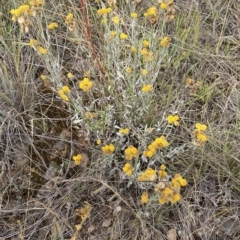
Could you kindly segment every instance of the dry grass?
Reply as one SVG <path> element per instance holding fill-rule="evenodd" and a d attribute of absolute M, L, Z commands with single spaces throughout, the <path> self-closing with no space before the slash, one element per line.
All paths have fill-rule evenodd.
<path fill-rule="evenodd" d="M 0 239 L 133 239 L 232 240 L 240 239 L 240 157 L 239 142 L 240 138 L 239 29 L 239 3 L 235 0 L 175 1 L 175 19 L 169 22 L 164 21 L 164 12 L 160 11 L 156 25 L 150 24 L 143 15 L 151 5 L 160 6 L 154 1 L 117 1 L 116 7 L 111 16 L 119 15 L 121 22 L 116 27 L 110 19 L 106 24 L 101 23 L 102 18 L 97 15 L 97 10 L 104 6 L 108 6 L 107 1 L 61 0 L 47 1 L 43 8 L 39 7 L 37 16 L 32 18 L 28 33 L 21 33 L 18 23 L 11 20 L 10 10 L 21 5 L 22 1 L 10 0 L 9 4 L 1 5 L 0 48 L 0 139 Z M 139 183 L 136 177 L 149 166 L 157 170 L 161 164 L 165 164 L 170 177 L 179 172 L 188 181 L 188 185 L 181 189 L 182 200 L 177 203 L 160 205 L 154 189 L 156 183 Z M 153 140 L 161 135 L 165 135 L 170 144 L 147 161 L 141 154 Z M 133 175 L 129 177 L 124 174 L 124 151 L 131 144 L 139 149 L 139 158 L 132 159 Z M 198 122 L 206 124 L 209 139 L 202 147 L 193 145 L 193 126 Z M 130 53 L 132 44 L 141 49 L 141 42 L 148 38 L 155 60 L 144 63 L 140 55 Z M 89 92 L 79 90 L 78 84 L 87 71 L 94 85 Z M 27 44 L 31 38 L 37 39 L 41 45 L 49 51 L 47 55 L 39 54 Z M 201 82 L 202 86 L 192 96 L 185 84 L 187 77 Z M 57 91 L 66 84 L 71 90 L 70 102 L 63 102 Z M 166 120 L 168 114 L 179 114 L 181 124 L 177 127 L 169 125 Z M 110 30 L 128 34 L 128 40 L 110 39 Z M 67 13 L 73 13 L 75 24 L 73 32 L 68 29 L 65 20 Z M 112 155 L 105 155 L 100 147 L 112 143 L 116 149 Z M 168 48 L 159 47 L 160 38 L 170 36 L 172 40 Z M 153 91 L 145 94 L 141 91 L 143 84 L 152 84 Z M 142 191 L 148 191 L 150 199 L 146 204 L 141 203 Z M 71 157 L 80 153 L 83 157 L 79 166 L 75 164 Z M 48 30 L 47 25 L 54 21 L 60 25 L 56 30 Z M 126 136 L 119 135 L 118 129 L 129 128 L 131 132 Z M 89 120 L 84 112 L 93 112 L 97 114 L 95 118 Z M 139 14 L 137 21 L 130 18 L 130 14 L 133 10 Z M 143 68 L 148 70 L 146 77 L 139 74 Z M 130 75 L 126 73 L 126 66 L 134 69 Z M 66 76 L 69 71 L 75 76 L 70 79 Z M 102 145 L 96 145 L 97 139 L 101 139 Z M 41 75 L 47 76 L 47 80 L 43 81 Z M 85 3 L 85 8 L 81 8 L 81 4 Z"/>

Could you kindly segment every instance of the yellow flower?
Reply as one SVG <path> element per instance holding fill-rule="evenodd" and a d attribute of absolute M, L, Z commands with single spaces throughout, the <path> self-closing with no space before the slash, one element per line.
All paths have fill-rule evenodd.
<path fill-rule="evenodd" d="M 92 119 L 96 117 L 96 113 L 92 112 L 85 112 L 85 117 L 91 120 Z"/>
<path fill-rule="evenodd" d="M 77 155 L 72 157 L 72 158 L 76 165 L 79 165 L 81 160 L 82 160 L 82 155 L 80 154 Z"/>
<path fill-rule="evenodd" d="M 132 68 L 128 67 L 127 66 L 126 71 L 127 73 L 131 73 L 132 72 Z"/>
<path fill-rule="evenodd" d="M 67 76 L 69 79 L 73 78 L 74 75 L 70 72 L 69 73 L 68 71 Z"/>
<path fill-rule="evenodd" d="M 108 155 L 112 154 L 115 150 L 115 148 L 113 144 L 109 144 L 111 145 L 106 145 L 102 147 L 102 149 L 103 153 Z"/>
<path fill-rule="evenodd" d="M 135 12 L 132 12 L 131 15 L 132 18 L 137 18 L 138 16 L 139 15 Z"/>
<path fill-rule="evenodd" d="M 135 46 L 131 46 L 131 51 L 135 53 L 137 52 L 137 48 Z"/>
<path fill-rule="evenodd" d="M 68 93 L 69 94 L 70 94 L 70 90 L 68 86 L 63 86 L 58 92 L 59 96 L 65 101 L 69 101 Z"/>
<path fill-rule="evenodd" d="M 124 33 L 121 33 L 120 35 L 120 39 L 124 40 L 128 38 L 128 35 Z"/>
<path fill-rule="evenodd" d="M 142 92 L 148 93 L 148 92 L 152 91 L 152 85 L 148 85 L 150 84 L 146 85 L 143 85 L 142 90 Z"/>
<path fill-rule="evenodd" d="M 144 151 L 143 154 L 145 156 L 150 158 L 151 157 L 155 155 L 156 154 L 156 150 L 154 149 L 155 150 L 148 149 Z"/>
<path fill-rule="evenodd" d="M 40 43 L 36 40 L 31 38 L 29 44 L 31 47 L 38 46 L 39 44 Z"/>
<path fill-rule="evenodd" d="M 166 170 L 166 166 L 165 165 L 161 165 L 160 167 L 160 171 L 159 169 L 158 173 L 161 179 L 165 178 L 167 176 L 167 172 L 164 170 Z"/>
<path fill-rule="evenodd" d="M 150 43 L 148 40 L 143 40 L 143 47 L 145 48 L 149 47 Z"/>
<path fill-rule="evenodd" d="M 196 122 L 195 126 L 197 130 L 202 131 L 206 131 L 207 127 L 205 124 L 197 123 Z"/>
<path fill-rule="evenodd" d="M 48 50 L 42 47 L 38 47 L 38 52 L 43 55 L 46 55 L 48 52 Z"/>
<path fill-rule="evenodd" d="M 99 139 L 96 141 L 97 145 L 100 145 L 101 143 L 101 139 Z"/>
<path fill-rule="evenodd" d="M 41 75 L 40 77 L 43 81 L 47 80 L 47 76 L 45 75 Z"/>
<path fill-rule="evenodd" d="M 170 37 L 163 37 L 161 40 L 160 45 L 163 47 L 168 47 L 170 45 L 171 39 Z"/>
<path fill-rule="evenodd" d="M 115 24 L 119 24 L 120 20 L 118 16 L 114 16 L 112 19 L 112 20 Z"/>
<path fill-rule="evenodd" d="M 170 202 L 173 204 L 181 200 L 181 195 L 179 193 L 175 193 L 175 195 L 174 193 L 170 199 Z"/>
<path fill-rule="evenodd" d="M 38 7 L 40 5 L 44 5 L 45 3 L 45 1 L 43 0 L 31 0 L 30 2 L 29 0 L 29 5 L 33 6 L 34 7 Z"/>
<path fill-rule="evenodd" d="M 129 133 L 129 128 L 123 128 L 125 129 L 120 129 L 119 132 L 120 133 L 124 135 L 128 135 Z"/>
<path fill-rule="evenodd" d="M 68 86 L 63 86 L 62 89 L 65 94 L 69 94 L 70 92 L 70 90 Z"/>
<path fill-rule="evenodd" d="M 200 140 L 204 142 L 208 140 L 208 136 L 202 133 L 198 133 L 200 134 L 196 134 L 198 135 L 196 136 L 198 140 Z"/>
<path fill-rule="evenodd" d="M 138 176 L 137 180 L 140 181 L 156 181 L 157 179 L 157 177 L 156 170 L 155 170 L 151 168 L 147 168 L 146 171 L 141 173 L 140 176 Z"/>
<path fill-rule="evenodd" d="M 53 22 L 48 25 L 48 29 L 51 30 L 58 28 L 58 24 L 55 22 Z"/>
<path fill-rule="evenodd" d="M 155 139 L 153 143 L 152 144 L 154 147 L 160 149 L 164 147 L 167 147 L 169 144 L 165 137 L 163 136 L 160 137 Z"/>
<path fill-rule="evenodd" d="M 138 156 L 138 149 L 131 145 L 132 146 L 130 146 L 126 149 L 125 149 L 124 153 L 125 151 L 125 159 L 128 160 L 133 160 L 131 159 Z"/>
<path fill-rule="evenodd" d="M 69 24 L 72 22 L 73 18 L 73 14 L 71 13 L 70 13 L 66 16 L 65 21 L 66 22 L 64 23 Z"/>
<path fill-rule="evenodd" d="M 131 165 L 132 164 L 126 163 L 123 168 L 123 171 L 126 175 L 131 176 L 133 172 L 133 169 Z"/>
<path fill-rule="evenodd" d="M 111 31 L 110 33 L 112 37 L 116 37 L 117 36 L 117 32 L 115 31 Z"/>
<path fill-rule="evenodd" d="M 141 72 L 142 75 L 147 75 L 148 71 L 145 69 L 144 68 Z"/>
<path fill-rule="evenodd" d="M 102 16 L 106 14 L 111 12 L 112 9 L 109 7 L 107 8 L 102 8 L 97 11 L 97 14 L 100 16 Z"/>
<path fill-rule="evenodd" d="M 145 17 L 157 17 L 158 13 L 158 11 L 156 7 L 154 6 L 152 7 L 150 7 L 144 14 Z"/>
<path fill-rule="evenodd" d="M 165 10 L 166 8 L 167 10 L 168 6 L 167 4 L 162 2 L 161 4 L 160 2 L 160 8 Z"/>
<path fill-rule="evenodd" d="M 167 120 L 169 124 L 173 124 L 175 126 L 179 126 L 179 122 L 178 119 L 179 121 L 179 116 L 177 115 L 169 115 L 167 118 Z"/>
<path fill-rule="evenodd" d="M 168 199 L 161 197 L 159 200 L 159 204 L 163 205 L 164 204 L 168 202 Z"/>
<path fill-rule="evenodd" d="M 182 177 L 180 174 L 175 174 L 174 179 L 172 179 L 173 184 L 174 182 L 178 182 L 181 186 L 186 186 L 187 185 L 187 181 L 183 178 Z"/>
<path fill-rule="evenodd" d="M 143 203 L 147 203 L 149 200 L 148 193 L 147 192 L 143 192 L 141 196 L 141 202 Z"/>
<path fill-rule="evenodd" d="M 92 88 L 93 82 L 88 79 L 90 78 L 84 78 L 83 80 L 79 82 L 79 88 L 83 90 L 84 91 L 88 91 Z"/>

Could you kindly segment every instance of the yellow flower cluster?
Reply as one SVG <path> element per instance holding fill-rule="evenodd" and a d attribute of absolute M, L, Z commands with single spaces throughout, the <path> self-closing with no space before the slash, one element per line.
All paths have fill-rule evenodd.
<path fill-rule="evenodd" d="M 164 179 L 167 175 L 166 168 L 166 166 L 162 164 L 160 167 L 160 170 L 158 172 L 160 179 Z"/>
<path fill-rule="evenodd" d="M 165 137 L 164 136 L 160 136 L 162 137 L 157 138 L 148 146 L 147 151 L 146 149 L 143 153 L 143 155 L 147 157 L 151 157 L 155 155 L 157 150 L 157 149 L 161 149 L 168 146 L 169 144 Z"/>
<path fill-rule="evenodd" d="M 50 23 L 47 27 L 49 30 L 53 30 L 57 28 L 58 28 L 58 24 L 55 22 Z"/>
<path fill-rule="evenodd" d="M 129 161 L 133 159 L 133 158 L 138 156 L 138 149 L 131 145 L 132 146 L 127 147 L 124 152 L 125 152 L 125 159 Z"/>
<path fill-rule="evenodd" d="M 115 150 L 115 146 L 112 144 L 108 144 L 110 145 L 106 145 L 102 147 L 102 149 L 103 153 L 107 155 L 111 155 Z"/>
<path fill-rule="evenodd" d="M 40 43 L 36 40 L 34 39 L 30 39 L 29 44 L 29 45 L 35 49 L 38 53 L 44 55 L 48 54 L 48 50 L 41 46 L 40 47 Z"/>
<path fill-rule="evenodd" d="M 171 39 L 170 37 L 163 37 L 160 42 L 160 45 L 163 47 L 168 47 L 170 45 Z"/>
<path fill-rule="evenodd" d="M 115 24 L 119 24 L 120 20 L 118 16 L 114 16 L 112 19 L 112 20 Z"/>
<path fill-rule="evenodd" d="M 129 128 L 123 128 L 125 129 L 120 129 L 119 132 L 120 133 L 124 135 L 128 135 L 129 133 Z"/>
<path fill-rule="evenodd" d="M 81 81 L 79 83 L 79 88 L 86 92 L 90 90 L 92 88 L 93 82 L 89 80 L 90 79 L 86 77 Z"/>
<path fill-rule="evenodd" d="M 123 168 L 123 172 L 128 176 L 131 176 L 133 172 L 133 167 L 130 165 L 132 164 L 126 163 Z"/>
<path fill-rule="evenodd" d="M 205 133 L 206 129 L 207 131 L 207 126 L 205 124 L 197 123 L 195 125 L 196 130 L 195 128 L 194 133 L 194 143 L 198 146 L 203 146 L 208 139 L 208 137 Z"/>
<path fill-rule="evenodd" d="M 168 7 L 172 4 L 173 4 L 173 0 L 161 0 L 159 1 L 160 5 L 160 8 L 165 10 L 169 8 Z"/>
<path fill-rule="evenodd" d="M 123 40 L 124 40 L 128 38 L 128 35 L 124 33 L 121 33 L 120 35 L 120 39 Z"/>
<path fill-rule="evenodd" d="M 152 85 L 148 84 L 147 85 L 143 85 L 142 89 L 142 93 L 143 92 L 147 93 L 152 91 Z"/>
<path fill-rule="evenodd" d="M 153 182 L 157 180 L 157 174 L 156 170 L 155 170 L 151 168 L 148 168 L 138 176 L 137 180 L 141 182 L 142 181 L 149 181 Z"/>
<path fill-rule="evenodd" d="M 72 158 L 76 165 L 79 165 L 82 159 L 82 155 L 80 154 L 77 155 L 72 157 Z"/>
<path fill-rule="evenodd" d="M 158 18 L 158 9 L 154 6 L 150 7 L 144 14 L 145 17 L 147 17 L 150 23 L 155 24 L 157 22 Z"/>
<path fill-rule="evenodd" d="M 97 11 L 97 13 L 100 17 L 101 16 L 105 15 L 111 12 L 113 10 L 109 7 L 107 8 L 102 8 Z"/>
<path fill-rule="evenodd" d="M 175 126 L 179 126 L 179 116 L 177 115 L 169 115 L 167 118 L 167 120 L 169 124 L 173 124 Z"/>
<path fill-rule="evenodd" d="M 144 56 L 144 60 L 147 61 L 152 61 L 153 59 L 153 52 L 149 50 L 145 47 L 141 49 L 141 55 Z"/>
<path fill-rule="evenodd" d="M 166 11 L 165 17 L 166 21 L 170 21 L 174 19 L 175 18 L 175 14 L 176 10 L 175 11 L 174 1 L 172 0 L 159 0 L 160 6 L 160 8 Z"/>
<path fill-rule="evenodd" d="M 169 182 L 163 181 L 165 182 L 159 182 L 155 187 L 155 191 L 159 193 L 160 195 L 159 203 L 162 204 L 164 204 L 170 202 L 173 204 L 181 200 L 180 189 L 185 186 L 187 185 L 187 181 L 179 174 L 175 174 L 174 178 Z"/>
<path fill-rule="evenodd" d="M 142 43 L 144 48 L 146 48 L 150 46 L 150 42 L 147 40 L 143 40 L 143 42 Z"/>
<path fill-rule="evenodd" d="M 148 71 L 146 69 L 142 69 L 144 70 L 141 70 L 141 74 L 143 75 L 147 75 Z"/>
<path fill-rule="evenodd" d="M 29 5 L 22 5 L 18 7 L 20 8 L 15 9 L 11 9 L 10 12 L 13 16 L 12 15 L 12 19 L 15 23 L 17 21 L 19 23 L 21 32 L 26 33 L 30 32 L 29 31 L 29 26 L 31 22 L 30 23 L 29 17 L 32 13 L 30 9 Z"/>
<path fill-rule="evenodd" d="M 132 18 L 134 19 L 138 17 L 138 14 L 136 12 L 132 12 L 131 15 Z"/>
<path fill-rule="evenodd" d="M 71 13 L 70 13 L 66 16 L 65 21 L 65 22 L 69 30 L 72 31 L 75 29 L 75 25 L 76 25 L 73 14 Z"/>
<path fill-rule="evenodd" d="M 70 90 L 68 86 L 63 86 L 58 92 L 59 96 L 65 101 L 69 101 L 69 99 L 68 95 L 70 94 Z"/>
<path fill-rule="evenodd" d="M 31 25 L 31 21 L 29 17 L 32 16 L 36 16 L 36 12 L 35 8 L 41 5 L 43 5 L 46 3 L 42 0 L 32 0 L 30 1 L 29 2 L 29 6 L 28 4 L 24 5 L 20 5 L 19 7 L 15 9 L 11 9 L 10 12 L 12 15 L 12 20 L 19 23 L 21 32 L 26 33 L 30 32 L 29 31 L 29 25 Z"/>
<path fill-rule="evenodd" d="M 143 203 L 147 203 L 149 201 L 149 197 L 147 192 L 143 192 L 141 196 L 141 202 Z"/>

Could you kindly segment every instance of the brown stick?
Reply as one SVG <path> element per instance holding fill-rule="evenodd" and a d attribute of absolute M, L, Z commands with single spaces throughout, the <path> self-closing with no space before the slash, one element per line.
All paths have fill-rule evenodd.
<path fill-rule="evenodd" d="M 86 11 L 85 0 L 80 0 L 81 9 L 83 17 L 83 19 L 85 27 L 86 34 L 89 44 L 90 42 L 90 47 L 95 59 L 97 63 L 98 68 L 103 75 L 105 78 L 106 76 L 106 74 L 101 64 L 100 63 L 99 59 L 96 52 L 93 44 L 91 32 L 89 24 L 88 17 Z"/>

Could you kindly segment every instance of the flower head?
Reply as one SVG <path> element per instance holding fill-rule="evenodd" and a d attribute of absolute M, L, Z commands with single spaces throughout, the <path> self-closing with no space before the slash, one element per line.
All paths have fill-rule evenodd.
<path fill-rule="evenodd" d="M 142 89 L 142 93 L 143 92 L 147 93 L 152 91 L 152 85 L 148 85 L 150 84 L 146 85 L 143 85 Z"/>
<path fill-rule="evenodd" d="M 113 10 L 109 7 L 107 8 L 102 8 L 97 11 L 97 14 L 100 16 L 102 16 L 106 14 L 111 12 Z"/>
<path fill-rule="evenodd" d="M 102 150 L 104 154 L 108 155 L 112 154 L 115 150 L 115 146 L 112 144 L 108 144 L 110 145 L 106 145 L 102 147 Z"/>
<path fill-rule="evenodd" d="M 149 200 L 148 193 L 147 192 L 143 192 L 141 196 L 141 202 L 143 203 L 147 203 Z"/>
<path fill-rule="evenodd" d="M 79 165 L 81 160 L 82 160 L 82 155 L 80 154 L 77 155 L 72 157 L 72 158 L 76 165 Z"/>
<path fill-rule="evenodd" d="M 205 124 L 197 123 L 196 122 L 195 126 L 197 130 L 202 131 L 206 131 L 207 130 L 207 126 Z"/>
<path fill-rule="evenodd" d="M 171 39 L 170 37 L 163 37 L 160 42 L 160 45 L 163 47 L 168 47 L 170 45 Z"/>
<path fill-rule="evenodd" d="M 70 72 L 68 72 L 67 75 L 68 78 L 70 79 L 74 77 L 74 75 Z"/>
<path fill-rule="evenodd" d="M 132 18 L 134 19 L 138 17 L 138 14 L 136 12 L 132 12 L 131 15 Z"/>
<path fill-rule="evenodd" d="M 128 35 L 124 33 L 121 33 L 120 35 L 120 39 L 124 40 L 128 38 Z"/>
<path fill-rule="evenodd" d="M 128 160 L 132 160 L 133 158 L 138 156 L 138 149 L 131 145 L 132 146 L 127 147 L 124 152 L 125 152 L 125 159 Z"/>
<path fill-rule="evenodd" d="M 58 28 L 58 24 L 55 22 L 53 22 L 49 24 L 47 28 L 50 30 L 52 30 Z"/>
<path fill-rule="evenodd" d="M 147 168 L 146 171 L 141 173 L 137 180 L 140 181 L 156 181 L 157 179 L 157 177 L 156 170 L 155 170 L 151 168 Z"/>
<path fill-rule="evenodd" d="M 179 122 L 178 119 L 179 121 L 179 116 L 177 115 L 169 115 L 167 118 L 167 120 L 169 124 L 173 124 L 175 126 L 179 126 Z"/>
<path fill-rule="evenodd" d="M 120 129 L 119 132 L 120 133 L 124 135 L 128 135 L 129 133 L 129 128 L 123 128 L 125 129 Z"/>
<path fill-rule="evenodd" d="M 112 19 L 112 20 L 115 24 L 119 24 L 120 20 L 118 16 L 114 16 Z"/>
<path fill-rule="evenodd" d="M 38 52 L 43 55 L 44 55 L 48 54 L 48 50 L 46 48 L 42 47 L 38 47 Z"/>
<path fill-rule="evenodd" d="M 132 164 L 126 163 L 123 168 L 123 172 L 128 176 L 131 176 L 133 172 L 133 169 L 131 165 Z"/>
<path fill-rule="evenodd" d="M 90 78 L 84 78 L 83 80 L 79 82 L 79 88 L 86 92 L 90 90 L 92 88 L 93 82 L 88 79 Z"/>
<path fill-rule="evenodd" d="M 149 47 L 150 43 L 148 40 L 143 40 L 143 47 L 145 48 Z"/>
<path fill-rule="evenodd" d="M 145 69 L 144 68 L 141 72 L 142 75 L 147 75 L 148 71 Z"/>

